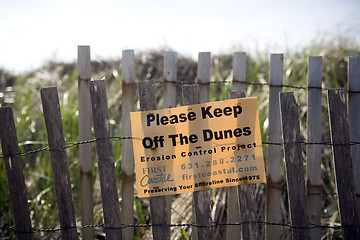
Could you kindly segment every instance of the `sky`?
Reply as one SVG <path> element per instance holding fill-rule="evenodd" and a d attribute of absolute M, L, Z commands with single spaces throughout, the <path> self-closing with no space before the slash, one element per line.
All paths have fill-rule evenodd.
<path fill-rule="evenodd" d="M 71 62 L 77 59 L 77 45 L 90 45 L 92 59 L 96 60 L 121 57 L 122 50 L 133 49 L 138 52 L 150 50 L 172 50 L 182 55 L 196 59 L 199 52 L 209 51 L 215 54 L 230 53 L 237 51 L 252 52 L 257 50 L 271 52 L 284 52 L 289 49 L 302 47 L 317 38 L 326 36 L 347 35 L 354 37 L 360 42 L 360 0 L 298 0 L 294 1 L 276 0 L 172 0 L 100 0 L 0 0 L 0 67 L 15 73 L 19 73 L 37 68 L 49 61 L 60 61 Z"/>

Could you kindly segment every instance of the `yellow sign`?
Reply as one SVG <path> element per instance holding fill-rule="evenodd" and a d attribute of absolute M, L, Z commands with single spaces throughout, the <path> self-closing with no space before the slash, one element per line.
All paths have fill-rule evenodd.
<path fill-rule="evenodd" d="M 136 178 L 138 197 L 148 197 L 182 193 L 221 187 L 233 186 L 242 184 L 261 183 L 266 182 L 256 97 L 236 99 L 192 105 L 168 109 L 150 111 L 132 112 L 131 119 Z"/>

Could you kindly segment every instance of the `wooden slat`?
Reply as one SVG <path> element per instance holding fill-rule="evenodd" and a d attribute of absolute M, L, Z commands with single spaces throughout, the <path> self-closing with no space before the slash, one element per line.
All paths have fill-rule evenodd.
<path fill-rule="evenodd" d="M 307 143 L 317 143 L 321 142 L 322 108 L 322 98 L 321 96 L 322 92 L 321 88 L 322 82 L 322 56 L 309 57 L 308 84 L 308 103 L 307 126 Z M 315 144 L 309 144 L 307 147 L 307 191 L 308 213 L 310 222 L 317 225 L 321 225 L 321 194 L 322 190 L 321 185 L 321 145 Z M 310 230 L 310 238 L 316 240 L 321 238 L 321 228 L 314 228 Z"/>
<path fill-rule="evenodd" d="M 309 221 L 307 212 L 307 208 L 305 192 L 305 184 L 303 168 L 303 160 L 300 140 L 301 141 L 299 121 L 299 114 L 297 102 L 292 92 L 280 93 L 280 101 L 281 119 L 283 136 L 287 183 L 291 223 L 297 228 L 292 228 L 293 240 L 299 240 L 310 239 Z"/>
<path fill-rule="evenodd" d="M 92 107 L 94 130 L 96 140 L 96 147 L 98 159 L 98 163 L 103 210 L 106 236 L 107 239 L 122 239 L 122 233 L 120 229 L 121 225 L 117 186 L 112 144 L 111 139 L 108 107 L 106 93 L 105 82 L 106 81 L 102 80 L 89 82 L 90 94 Z"/>
<path fill-rule="evenodd" d="M 77 234 L 75 212 L 73 202 L 71 183 L 70 174 L 67 157 L 67 154 L 64 148 L 66 146 L 63 129 L 61 112 L 60 107 L 58 94 L 56 86 L 49 88 L 45 88 L 41 89 L 41 96 L 44 116 L 48 139 L 53 177 L 54 184 L 58 208 L 59 219 L 61 228 L 62 239 L 77 239 Z"/>
<path fill-rule="evenodd" d="M 29 208 L 27 198 L 25 182 L 23 174 L 23 167 L 22 158 L 18 154 L 20 151 L 18 145 L 13 113 L 11 107 L 2 107 L 0 110 L 0 136 L 2 151 L 4 158 L 0 161 L 4 160 L 7 177 L 13 215 L 15 223 L 16 237 L 18 239 L 32 239 L 32 229 Z"/>
<path fill-rule="evenodd" d="M 351 142 L 360 142 L 360 107 L 359 109 L 360 103 L 360 56 L 356 56 L 354 57 L 349 57 L 348 73 L 349 99 L 349 114 L 350 134 L 350 138 Z M 360 145 L 359 144 L 355 145 L 351 145 L 351 149 L 353 165 L 355 188 L 357 199 L 357 205 L 360 205 Z"/>
<path fill-rule="evenodd" d="M 237 201 L 240 214 L 240 222 L 246 222 L 259 221 L 261 220 L 260 213 L 258 215 L 259 209 L 257 208 L 258 204 L 256 202 L 256 189 L 257 185 L 253 184 L 249 185 L 239 185 L 237 188 L 238 201 Z M 249 224 L 251 223 L 242 225 L 242 235 L 243 239 L 254 239 L 258 240 L 264 238 L 264 236 L 261 236 L 261 229 L 258 224 Z M 233 92 L 229 92 L 229 99 L 242 98 L 246 97 L 246 93 L 243 89 L 243 91 Z M 231 217 L 236 214 L 232 213 L 238 208 L 233 203 L 229 202 L 228 209 L 228 216 Z M 229 237 L 227 234 L 227 239 L 233 239 L 240 235 L 235 230 Z M 239 222 L 235 219 L 230 222 L 228 218 L 228 222 L 232 223 Z M 229 199 L 231 198 L 230 194 L 233 187 L 229 188 Z"/>
<path fill-rule="evenodd" d="M 176 91 L 177 69 L 177 53 L 175 52 L 165 52 L 164 57 L 164 108 L 171 108 L 176 107 Z"/>
<path fill-rule="evenodd" d="M 232 223 L 241 222 L 242 220 L 240 215 L 239 196 L 238 191 L 238 187 L 234 186 L 235 187 L 229 187 L 227 188 L 228 192 L 227 211 L 227 223 Z M 241 236 L 241 228 L 240 226 L 228 225 L 226 229 L 226 238 L 230 240 L 231 239 L 235 239 Z M 234 91 L 228 93 L 228 99 L 244 98 L 246 95 L 245 91 Z M 243 212 L 240 213 L 243 214 Z M 235 70 L 235 65 L 234 68 Z"/>
<path fill-rule="evenodd" d="M 91 77 L 91 71 L 90 48 L 89 46 L 78 46 L 78 90 L 79 112 L 79 119 L 78 123 L 79 133 L 79 140 L 80 142 L 92 139 L 91 128 L 91 113 L 90 96 L 88 83 Z M 83 144 L 79 146 L 79 154 L 80 176 L 80 203 L 81 221 L 82 225 L 93 225 L 93 184 L 92 169 L 93 163 L 92 148 L 92 144 Z M 94 238 L 94 228 L 84 228 L 82 231 L 82 238 L 85 240 L 89 240 Z"/>
<path fill-rule="evenodd" d="M 177 97 L 176 89 L 177 71 L 177 53 L 175 52 L 165 52 L 164 55 L 164 107 L 165 109 L 170 108 L 176 107 L 177 103 L 176 101 Z M 167 218 L 169 225 L 171 222 L 171 211 L 172 195 L 168 195 L 166 196 L 166 200 L 167 214 L 168 214 Z"/>
<path fill-rule="evenodd" d="M 200 86 L 199 90 L 200 92 L 200 103 L 204 103 L 209 101 L 210 81 L 211 61 L 211 53 L 209 52 L 200 52 L 199 55 L 198 59 L 197 74 L 197 81 Z"/>
<path fill-rule="evenodd" d="M 266 222 L 281 223 L 283 219 L 282 218 L 281 208 L 280 204 L 282 200 L 281 191 L 281 173 L 282 151 L 282 147 L 278 145 L 268 144 L 267 171 L 267 189 Z M 283 54 L 271 54 L 270 59 L 270 79 L 269 102 L 269 113 L 268 142 L 274 143 L 278 143 L 282 142 L 281 133 L 279 98 L 279 94 L 282 90 L 283 76 Z M 266 239 L 280 239 L 283 228 L 272 225 L 266 225 Z"/>
<path fill-rule="evenodd" d="M 168 213 L 167 215 L 166 200 L 166 196 L 160 196 L 158 197 L 151 197 L 150 200 L 151 220 L 153 225 L 159 225 L 157 226 L 153 226 L 152 230 L 154 239 L 170 239 L 170 230 L 167 225 L 168 221 L 167 219 Z M 144 82 L 139 82 L 140 111 L 156 110 L 156 102 L 154 84 L 152 81 L 148 81 Z"/>
<path fill-rule="evenodd" d="M 121 194 L 122 198 L 121 207 L 121 222 L 124 224 L 134 224 L 134 185 L 135 181 L 133 147 L 131 139 L 122 139 L 121 143 L 122 149 L 121 176 L 121 186 L 122 191 Z M 122 137 L 131 137 L 131 129 L 130 112 L 134 111 L 134 93 L 135 71 L 135 61 L 134 50 L 124 50 L 122 53 L 122 96 L 121 100 L 122 132 Z M 134 239 L 134 228 L 125 228 L 123 231 L 123 239 Z"/>
<path fill-rule="evenodd" d="M 331 138 L 334 164 L 338 198 L 339 209 L 344 239 L 360 239 L 360 230 L 358 226 L 360 226 L 358 207 L 356 203 L 353 169 L 350 148 L 350 142 L 349 123 L 347 115 L 346 95 L 344 89 L 333 89 L 327 91 L 328 99 L 329 117 L 331 134 Z M 357 225 L 357 228 L 351 227 Z"/>
<path fill-rule="evenodd" d="M 235 92 L 245 90 L 246 74 L 246 64 L 247 62 L 246 57 L 246 53 L 244 52 L 236 52 L 234 53 L 233 64 L 233 72 L 232 91 Z"/>
<path fill-rule="evenodd" d="M 210 194 L 208 189 L 204 191 L 198 191 L 193 193 L 193 197 L 195 212 L 195 221 L 196 225 L 204 226 L 208 226 L 212 224 L 211 213 L 211 209 Z M 183 99 L 184 105 L 196 104 L 200 103 L 200 96 L 199 91 L 200 93 L 199 85 L 195 84 L 196 85 L 183 85 Z M 211 240 L 213 237 L 213 232 L 212 228 L 208 227 L 198 227 L 197 230 L 197 238 L 200 240 Z"/>

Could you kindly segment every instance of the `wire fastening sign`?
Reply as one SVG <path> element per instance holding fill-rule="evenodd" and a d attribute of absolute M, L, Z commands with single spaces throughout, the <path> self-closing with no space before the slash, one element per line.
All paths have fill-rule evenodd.
<path fill-rule="evenodd" d="M 262 183 L 266 182 L 258 113 L 256 97 L 252 97 L 199 104 L 160 110 L 136 112 L 130 113 L 132 131 L 136 178 L 138 197 L 148 197 L 189 192 L 221 187 L 233 186 L 243 184 Z"/>

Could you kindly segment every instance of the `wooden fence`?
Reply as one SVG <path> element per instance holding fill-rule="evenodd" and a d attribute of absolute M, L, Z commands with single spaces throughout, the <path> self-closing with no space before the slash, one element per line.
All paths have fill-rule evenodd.
<path fill-rule="evenodd" d="M 340 89 L 327 89 L 329 121 L 331 132 L 331 143 L 321 142 L 322 57 L 309 57 L 308 84 L 307 141 L 302 140 L 300 133 L 298 104 L 294 92 L 282 92 L 283 84 L 283 54 L 271 54 L 270 61 L 268 142 L 266 162 L 267 184 L 247 185 L 227 188 L 227 222 L 220 223 L 212 221 L 211 212 L 210 191 L 193 192 L 194 223 L 176 224 L 171 222 L 172 197 L 150 197 L 152 235 L 154 239 L 171 239 L 171 227 L 192 227 L 192 239 L 214 239 L 214 228 L 218 226 L 226 227 L 226 239 L 274 239 L 286 238 L 284 228 L 289 229 L 293 239 L 321 239 L 321 229 L 328 227 L 321 224 L 321 196 L 322 192 L 321 169 L 321 149 L 324 144 L 332 146 L 338 202 L 340 212 L 342 235 L 344 239 L 360 239 L 360 220 L 358 207 L 360 199 L 360 57 L 349 57 L 348 90 Z M 157 109 L 154 86 L 152 81 L 135 82 L 135 59 L 133 50 L 123 50 L 122 73 L 122 128 L 121 201 L 120 207 L 118 188 L 120 183 L 116 182 L 114 159 L 105 84 L 104 80 L 90 81 L 90 48 L 86 46 L 79 46 L 79 130 L 81 198 L 81 226 L 77 226 L 66 150 L 69 146 L 65 142 L 58 93 L 56 87 L 40 89 L 46 127 L 58 209 L 62 239 L 77 239 L 81 230 L 83 239 L 94 239 L 94 232 L 92 211 L 93 205 L 91 144 L 82 143 L 96 142 L 104 222 L 103 228 L 107 239 L 134 239 L 134 228 L 139 226 L 134 225 L 134 162 L 132 150 L 129 113 L 134 110 L 134 89 L 138 89 L 140 101 L 140 111 Z M 12 108 L 3 106 L 0 110 L 0 136 L 4 161 L 5 163 L 15 225 L 15 234 L 18 239 L 32 239 L 34 232 L 31 222 L 22 167 L 22 160 L 19 149 Z M 209 101 L 211 55 L 207 52 L 199 54 L 197 84 L 191 85 L 182 85 L 183 105 L 201 103 Z M 176 74 L 177 56 L 175 52 L 166 52 L 164 57 L 164 108 L 176 107 Z M 228 98 L 245 97 L 246 84 L 246 53 L 235 53 L 233 61 L 233 75 L 232 90 Z M 285 163 L 290 223 L 284 222 L 281 203 L 283 198 L 281 184 L 283 155 Z M 95 140 L 91 140 L 91 125 L 93 125 Z M 306 174 L 304 175 L 304 150 L 306 158 Z"/>

